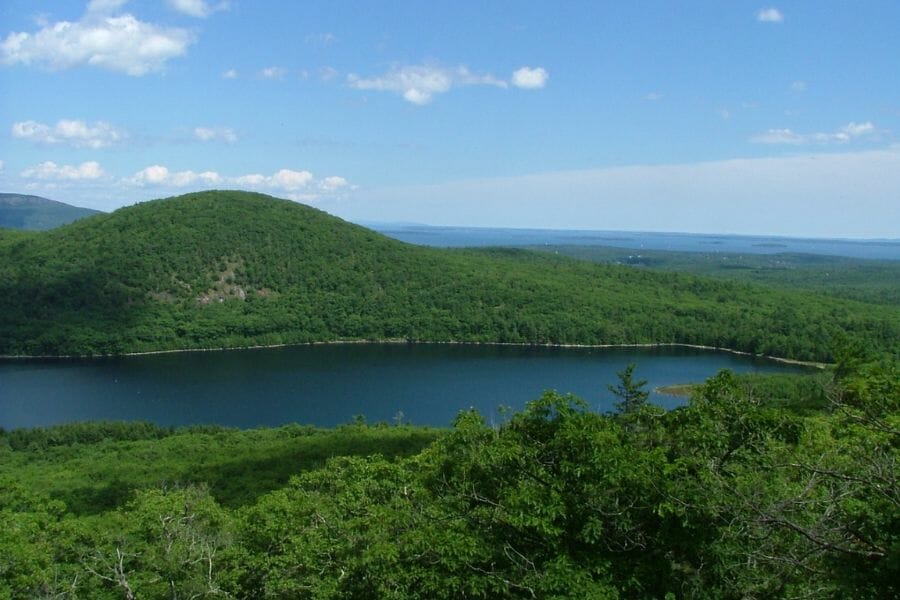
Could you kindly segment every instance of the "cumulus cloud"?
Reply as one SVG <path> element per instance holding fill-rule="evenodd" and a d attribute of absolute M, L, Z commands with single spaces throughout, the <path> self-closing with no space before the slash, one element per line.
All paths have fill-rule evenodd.
<path fill-rule="evenodd" d="M 0 173 L 3 173 L 4 171 L 5 164 L 3 160 L 0 160 Z"/>
<path fill-rule="evenodd" d="M 243 186 L 259 187 L 265 185 L 267 177 L 261 174 L 248 174 L 233 178 L 234 183 Z"/>
<path fill-rule="evenodd" d="M 223 141 L 229 143 L 235 143 L 238 139 L 236 134 L 233 129 L 221 127 L 196 127 L 193 132 L 195 139 L 205 142 L 214 141 Z"/>
<path fill-rule="evenodd" d="M 513 72 L 511 82 L 517 87 L 525 89 L 539 89 L 544 87 L 549 77 L 548 73 L 545 69 L 540 67 L 535 68 L 523 67 Z"/>
<path fill-rule="evenodd" d="M 237 79 L 239 75 L 237 70 L 233 69 L 229 69 L 222 73 L 222 78 L 227 79 Z"/>
<path fill-rule="evenodd" d="M 13 123 L 11 133 L 14 138 L 23 139 L 34 143 L 54 145 L 59 144 L 65 144 L 78 148 L 84 147 L 94 149 L 99 149 L 122 142 L 128 137 L 125 131 L 115 127 L 108 123 L 100 121 L 90 124 L 80 120 L 68 120 L 64 119 L 59 121 L 53 126 L 31 120 Z"/>
<path fill-rule="evenodd" d="M 783 145 L 825 144 L 834 143 L 845 143 L 877 133 L 876 127 L 870 122 L 857 123 L 851 122 L 833 132 L 821 132 L 805 134 L 798 133 L 789 128 L 779 129 L 771 129 L 751 137 L 751 142 L 764 144 Z"/>
<path fill-rule="evenodd" d="M 308 171 L 298 171 L 287 169 L 281 169 L 270 178 L 269 185 L 278 188 L 288 190 L 294 190 L 305 187 L 313 180 L 313 175 Z"/>
<path fill-rule="evenodd" d="M 330 176 L 324 178 L 319 184 L 319 188 L 323 191 L 328 192 L 332 192 L 347 188 L 350 184 L 345 178 L 338 176 Z"/>
<path fill-rule="evenodd" d="M 401 95 L 406 101 L 419 105 L 429 104 L 436 94 L 446 93 L 454 87 L 477 85 L 487 85 L 499 87 L 507 87 L 507 83 L 489 74 L 474 74 L 464 65 L 453 68 L 448 68 L 436 65 L 414 65 L 394 68 L 382 76 L 366 79 L 353 74 L 348 75 L 347 82 L 350 87 L 361 90 L 387 91 Z"/>
<path fill-rule="evenodd" d="M 287 71 L 282 67 L 272 66 L 261 69 L 259 73 L 260 77 L 267 79 L 282 79 L 285 75 Z"/>
<path fill-rule="evenodd" d="M 846 139 L 846 136 L 856 137 L 858 136 L 865 135 L 876 132 L 876 128 L 871 122 L 857 123 L 851 123 L 843 127 L 838 135 L 841 138 Z"/>
<path fill-rule="evenodd" d="M 226 10 L 228 7 L 228 3 L 223 1 L 213 7 L 205 0 L 167 0 L 167 4 L 174 10 L 180 13 L 199 18 L 205 18 L 214 12 L 221 10 Z"/>
<path fill-rule="evenodd" d="M 45 24 L 37 33 L 13 32 L 0 42 L 0 65 L 37 65 L 53 70 L 62 70 L 82 66 L 96 67 L 138 76 L 163 70 L 169 60 L 186 54 L 188 48 L 195 40 L 194 35 L 185 29 L 164 27 L 139 20 L 130 14 L 115 14 L 125 2 L 121 0 L 93 0 L 80 20 L 75 22 L 63 21 Z"/>
<path fill-rule="evenodd" d="M 308 170 L 281 169 L 270 175 L 253 173 L 230 177 L 221 175 L 214 171 L 197 172 L 190 170 L 174 172 L 165 166 L 156 164 L 145 168 L 123 181 L 128 184 L 141 187 L 167 187 L 178 188 L 228 185 L 247 189 L 285 194 L 292 199 L 312 200 L 322 195 L 333 195 L 354 188 L 344 177 L 330 176 L 318 181 Z"/>
<path fill-rule="evenodd" d="M 791 92 L 797 93 L 801 93 L 807 90 L 807 85 L 805 81 L 799 80 L 795 80 L 797 81 L 792 82 L 789 88 Z"/>
<path fill-rule="evenodd" d="M 175 172 L 170 171 L 167 167 L 160 165 L 153 165 L 135 173 L 127 182 L 135 185 L 144 186 L 161 186 L 184 187 L 198 183 L 213 185 L 221 183 L 223 179 L 219 174 L 213 171 L 206 171 L 198 173 L 190 170 Z"/>
<path fill-rule="evenodd" d="M 307 188 L 314 179 L 313 175 L 309 171 L 303 170 L 300 171 L 288 169 L 282 169 L 270 176 L 260 174 L 249 174 L 231 178 L 230 181 L 240 186 L 244 186 L 259 189 L 266 188 L 287 191 L 295 191 Z"/>
<path fill-rule="evenodd" d="M 756 18 L 758 22 L 771 23 L 783 23 L 784 17 L 779 9 L 772 7 L 762 9 L 757 12 Z"/>
<path fill-rule="evenodd" d="M 658 101 L 660 100 L 664 97 L 662 93 L 656 92 L 650 92 L 643 97 L 644 100 L 649 101 Z"/>
<path fill-rule="evenodd" d="M 157 184 L 164 183 L 169 177 L 169 169 L 160 165 L 152 165 L 136 173 L 133 178 L 134 182 L 140 184 Z"/>
<path fill-rule="evenodd" d="M 105 175 L 99 163 L 92 161 L 84 162 L 77 166 L 65 165 L 58 165 L 51 161 L 47 161 L 26 169 L 21 172 L 22 177 L 27 179 L 50 180 L 88 180 L 99 179 Z"/>

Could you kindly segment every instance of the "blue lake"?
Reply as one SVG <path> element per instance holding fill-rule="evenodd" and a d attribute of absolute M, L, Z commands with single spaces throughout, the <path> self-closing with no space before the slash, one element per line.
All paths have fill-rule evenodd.
<path fill-rule="evenodd" d="M 611 410 L 613 399 L 605 385 L 617 383 L 616 373 L 632 362 L 637 364 L 636 377 L 648 380 L 648 389 L 667 384 L 702 381 L 724 367 L 737 371 L 797 371 L 797 367 L 721 352 L 682 348 L 604 349 L 418 344 L 337 344 L 264 349 L 181 353 L 94 359 L 0 360 L 0 427 L 7 429 L 89 420 L 146 420 L 165 425 L 216 424 L 239 427 L 274 426 L 291 422 L 327 426 L 345 423 L 362 414 L 369 422 L 401 420 L 422 425 L 448 426 L 460 410 L 475 407 L 489 419 L 499 420 L 498 406 L 520 409 L 549 389 L 580 395 L 597 411 Z M 678 398 L 654 393 L 651 400 L 670 409 L 683 401 Z"/>

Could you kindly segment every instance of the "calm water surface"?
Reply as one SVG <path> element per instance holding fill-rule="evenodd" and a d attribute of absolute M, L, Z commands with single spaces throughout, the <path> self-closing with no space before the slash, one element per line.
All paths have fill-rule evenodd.
<path fill-rule="evenodd" d="M 650 388 L 668 384 L 701 381 L 725 367 L 737 371 L 797 371 L 797 367 L 720 352 L 678 348 L 648 349 L 586 349 L 527 347 L 429 345 L 347 344 L 214 352 L 198 352 L 98 359 L 16 360 L 0 361 L 0 428 L 44 426 L 82 420 L 146 420 L 165 425 L 212 423 L 238 427 L 273 426 L 291 422 L 328 426 L 349 422 L 355 415 L 363 415 L 370 422 L 395 420 L 401 412 L 404 423 L 442 426 L 450 424 L 459 410 L 475 407 L 490 419 L 499 420 L 497 408 L 503 406 L 519 409 L 548 389 L 577 394 L 599 411 L 611 410 L 613 401 L 605 386 L 616 383 L 616 373 L 632 362 L 637 363 L 636 376 L 648 380 Z M 682 400 L 654 393 L 651 401 L 671 409 Z"/>

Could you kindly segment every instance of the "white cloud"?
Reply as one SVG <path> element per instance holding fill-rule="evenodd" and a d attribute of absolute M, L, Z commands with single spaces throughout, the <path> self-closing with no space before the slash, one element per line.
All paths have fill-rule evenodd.
<path fill-rule="evenodd" d="M 874 133 L 876 130 L 875 126 L 870 122 L 858 123 L 852 122 L 841 128 L 839 132 L 835 136 L 840 140 L 846 140 L 852 137 L 857 137 Z"/>
<path fill-rule="evenodd" d="M 267 177 L 260 174 L 249 174 L 240 176 L 233 179 L 234 183 L 243 186 L 259 187 L 265 185 L 267 181 Z"/>
<path fill-rule="evenodd" d="M 716 110 L 716 112 L 721 119 L 724 120 L 730 120 L 731 116 L 732 116 L 730 110 L 727 110 L 729 109 L 723 107 Z"/>
<path fill-rule="evenodd" d="M 3 160 L 0 160 L 0 173 L 2 173 L 4 172 L 5 164 Z"/>
<path fill-rule="evenodd" d="M 168 5 L 173 9 L 181 13 L 198 18 L 205 18 L 214 12 L 228 9 L 228 3 L 224 1 L 215 6 L 211 6 L 206 0 L 167 0 Z"/>
<path fill-rule="evenodd" d="M 281 169 L 270 176 L 254 173 L 225 179 L 231 184 L 256 190 L 261 190 L 284 194 L 291 199 L 301 201 L 308 201 L 317 199 L 322 195 L 334 195 L 343 190 L 353 189 L 353 187 L 345 178 L 337 176 L 330 176 L 318 181 L 311 172 L 304 170 Z"/>
<path fill-rule="evenodd" d="M 195 139 L 205 142 L 210 141 L 223 141 L 229 143 L 235 143 L 238 139 L 233 129 L 229 128 L 217 127 L 210 128 L 208 127 L 196 127 L 194 130 L 194 135 Z"/>
<path fill-rule="evenodd" d="M 287 71 L 284 67 L 270 66 L 272 67 L 267 67 L 260 70 L 259 74 L 262 78 L 269 79 L 282 79 L 285 75 Z"/>
<path fill-rule="evenodd" d="M 190 170 L 175 172 L 170 171 L 167 167 L 160 165 L 152 165 L 136 173 L 125 182 L 140 186 L 168 186 L 181 188 L 200 183 L 207 185 L 217 185 L 225 180 L 215 171 L 206 171 L 199 173 Z"/>
<path fill-rule="evenodd" d="M 21 172 L 21 176 L 28 179 L 51 180 L 88 180 L 99 179 L 105 175 L 99 163 L 92 161 L 84 162 L 77 166 L 65 165 L 58 165 L 51 161 L 46 161 Z"/>
<path fill-rule="evenodd" d="M 268 184 L 273 187 L 286 190 L 295 190 L 304 187 L 313 180 L 313 175 L 308 171 L 298 171 L 287 169 L 282 169 L 277 172 L 269 179 Z"/>
<path fill-rule="evenodd" d="M 539 89 L 544 87 L 549 77 L 548 73 L 545 69 L 540 67 L 535 68 L 523 67 L 513 72 L 511 83 L 517 87 L 525 89 Z"/>
<path fill-rule="evenodd" d="M 198 177 L 202 181 L 207 184 L 217 184 L 222 183 L 223 179 L 217 172 L 211 171 L 206 171 L 199 173 Z"/>
<path fill-rule="evenodd" d="M 181 171 L 183 172 L 172 173 L 169 178 L 169 182 L 176 187 L 183 187 L 195 183 L 199 177 L 199 175 L 192 171 Z"/>
<path fill-rule="evenodd" d="M 0 44 L 0 65 L 39 65 L 55 71 L 81 66 L 97 67 L 136 76 L 163 70 L 169 60 L 186 54 L 188 46 L 195 41 L 193 34 L 185 29 L 164 27 L 141 21 L 129 14 L 116 15 L 112 14 L 124 4 L 124 0 L 94 0 L 88 4 L 86 14 L 77 22 L 62 21 L 47 24 L 35 33 L 11 32 Z"/>
<path fill-rule="evenodd" d="M 34 121 L 26 121 L 13 123 L 11 133 L 13 137 L 41 144 L 66 144 L 77 148 L 84 147 L 94 149 L 98 149 L 116 144 L 125 140 L 128 136 L 126 132 L 113 126 L 106 122 L 99 121 L 90 125 L 80 120 L 70 120 L 62 119 L 52 126 Z"/>
<path fill-rule="evenodd" d="M 138 172 L 133 176 L 132 180 L 139 185 L 150 184 L 152 185 L 164 183 L 168 181 L 170 174 L 167 167 L 159 165 L 152 165 Z"/>
<path fill-rule="evenodd" d="M 435 95 L 447 92 L 454 86 L 489 85 L 499 87 L 506 87 L 507 83 L 488 74 L 480 75 L 474 74 L 462 65 L 455 68 L 447 68 L 435 65 L 418 65 L 395 68 L 380 77 L 364 79 L 354 74 L 348 75 L 347 80 L 349 86 L 356 89 L 394 92 L 409 102 L 420 105 L 428 104 Z"/>
<path fill-rule="evenodd" d="M 237 70 L 233 69 L 230 69 L 222 73 L 222 78 L 227 79 L 237 79 L 239 75 Z"/>
<path fill-rule="evenodd" d="M 325 178 L 319 183 L 319 187 L 322 191 L 329 192 L 334 192 L 348 187 L 349 183 L 345 178 L 337 176 L 330 176 Z"/>
<path fill-rule="evenodd" d="M 644 100 L 649 101 L 658 101 L 662 99 L 664 97 L 663 94 L 656 92 L 650 92 L 643 97 Z"/>
<path fill-rule="evenodd" d="M 344 177 L 330 176 L 318 181 L 308 170 L 281 169 L 270 175 L 252 173 L 236 176 L 225 176 L 211 170 L 199 172 L 189 170 L 174 172 L 165 166 L 157 164 L 144 168 L 128 178 L 119 181 L 124 185 L 152 188 L 174 188 L 180 190 L 230 186 L 238 188 L 271 193 L 299 201 L 311 201 L 323 197 L 335 197 L 346 191 L 356 189 Z"/>
<path fill-rule="evenodd" d="M 877 133 L 876 127 L 870 122 L 857 123 L 852 122 L 833 132 L 822 132 L 806 134 L 798 133 L 790 129 L 770 129 L 763 133 L 750 137 L 750 142 L 765 144 L 783 144 L 792 145 L 815 144 L 845 143 Z"/>
<path fill-rule="evenodd" d="M 797 81 L 792 82 L 789 88 L 791 92 L 797 93 L 801 93 L 807 90 L 807 85 L 805 81 L 799 80 L 795 80 Z"/>
<path fill-rule="evenodd" d="M 756 17 L 757 21 L 767 23 L 783 23 L 784 17 L 779 9 L 772 7 L 758 10 Z"/>

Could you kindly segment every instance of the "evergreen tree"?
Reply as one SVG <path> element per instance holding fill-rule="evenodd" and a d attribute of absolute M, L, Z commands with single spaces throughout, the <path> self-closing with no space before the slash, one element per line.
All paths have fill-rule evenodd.
<path fill-rule="evenodd" d="M 619 379 L 619 384 L 615 386 L 607 385 L 608 390 L 622 400 L 614 405 L 622 414 L 631 414 L 637 412 L 646 402 L 649 397 L 649 392 L 643 389 L 647 382 L 646 380 L 634 381 L 633 375 L 636 365 L 632 362 L 622 371 L 616 372 Z"/>

